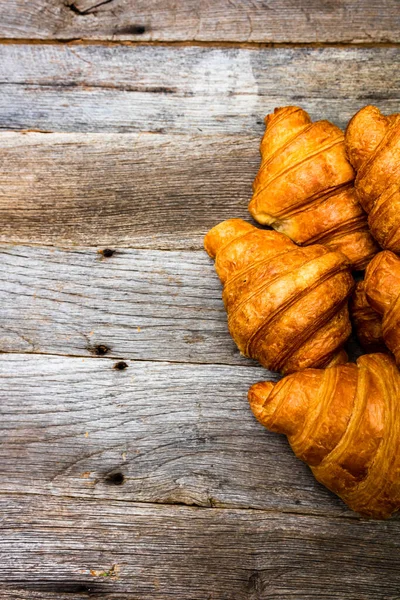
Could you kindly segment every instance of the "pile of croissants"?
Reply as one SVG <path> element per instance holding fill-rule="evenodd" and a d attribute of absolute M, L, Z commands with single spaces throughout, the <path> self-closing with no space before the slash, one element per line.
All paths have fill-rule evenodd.
<path fill-rule="evenodd" d="M 309 465 L 315 477 L 357 512 L 375 518 L 387 518 L 400 508 L 400 375 L 395 362 L 400 366 L 400 114 L 385 116 L 374 106 L 365 106 L 350 120 L 345 133 L 328 121 L 313 122 L 302 108 L 290 106 L 277 109 L 265 118 L 266 130 L 261 142 L 261 165 L 255 180 L 249 210 L 256 222 L 271 227 L 262 229 L 240 219 L 224 221 L 209 231 L 205 238 L 205 249 L 215 261 L 216 270 L 223 285 L 223 300 L 227 313 L 229 330 L 241 353 L 258 361 L 267 368 L 285 375 L 278 383 L 258 382 L 249 389 L 249 402 L 254 415 L 269 430 L 286 435 L 295 454 Z M 366 353 L 351 364 L 343 347 L 352 330 L 352 324 Z M 356 284 L 352 275 L 365 269 L 364 278 Z"/>

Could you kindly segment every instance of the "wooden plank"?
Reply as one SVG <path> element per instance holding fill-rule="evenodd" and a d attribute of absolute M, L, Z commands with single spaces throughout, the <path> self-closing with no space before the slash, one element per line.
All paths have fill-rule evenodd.
<path fill-rule="evenodd" d="M 295 458 L 284 437 L 268 432 L 253 417 L 247 402 L 247 389 L 257 380 L 274 377 L 263 369 L 215 365 L 189 365 L 136 361 L 126 361 L 127 367 L 122 370 L 115 368 L 115 362 L 106 358 L 90 359 L 19 354 L 0 355 L 0 393 L 2 409 L 0 459 L 1 492 L 50 494 L 74 497 L 226 507 L 248 507 L 300 512 L 309 514 L 354 516 L 339 499 L 316 482 L 307 466 Z"/>
<path fill-rule="evenodd" d="M 400 581 L 400 521 L 386 523 L 252 511 L 150 506 L 126 502 L 98 502 L 46 497 L 9 496 L 0 498 L 3 525 L 0 547 L 2 561 L 0 598 L 32 598 L 68 598 L 81 599 L 93 596 L 107 599 L 164 600 L 168 598 L 191 600 L 205 599 L 234 600 L 292 598 L 300 600 L 360 600 L 397 600 Z"/>
<path fill-rule="evenodd" d="M 28 0 L 0 0 L 0 36 L 10 38 L 57 39 L 64 40 L 78 38 L 116 40 L 192 41 L 289 42 L 348 42 L 353 43 L 398 42 L 400 26 L 397 0 L 353 0 L 349 2 L 340 1 L 332 3 L 315 0 L 301 0 L 293 3 L 289 0 L 240 2 L 225 0 L 210 3 L 205 0 L 185 0 L 177 3 L 170 0 L 166 2 L 136 0 L 38 0 L 34 4 Z"/>
<path fill-rule="evenodd" d="M 253 366 L 257 364 L 241 356 L 228 332 L 227 320 L 221 297 L 222 289 L 211 260 L 204 251 L 194 252 L 119 249 L 108 258 L 96 249 L 67 250 L 6 245 L 0 248 L 0 276 L 2 283 L 0 290 L 0 352 L 26 352 L 86 356 L 105 355 L 121 359 L 160 360 L 195 363 L 224 364 Z"/>
<path fill-rule="evenodd" d="M 204 235 L 210 227 L 226 218 L 247 216 L 247 204 L 251 194 L 251 182 L 258 168 L 258 139 L 228 136 L 169 136 L 157 134 L 103 134 L 30 134 L 0 133 L 0 219 L 2 224 L 0 239 L 5 241 L 48 244 L 108 246 L 133 246 L 146 248 L 202 248 Z"/>
<path fill-rule="evenodd" d="M 94 356 L 101 354 L 122 359 L 159 360 L 199 363 L 221 363 L 251 366 L 255 363 L 241 356 L 229 335 L 226 316 L 221 297 L 222 289 L 211 259 L 203 251 L 195 252 L 118 249 L 111 257 L 106 257 L 95 249 L 84 249 L 71 251 L 35 247 L 5 246 L 0 249 L 0 305 L 1 352 L 27 352 L 69 355 Z"/>
<path fill-rule="evenodd" d="M 55 45 L 27 45 L 1 44 L 0 49 L 0 127 L 4 129 L 37 129 L 46 131 L 107 132 L 125 133 L 143 131 L 194 134 L 194 147 L 203 133 L 229 133 L 261 136 L 264 128 L 263 117 L 277 106 L 300 103 L 316 119 L 327 118 L 344 127 L 353 114 L 365 104 L 376 103 L 385 112 L 397 112 L 400 93 L 399 52 L 397 47 L 364 48 L 255 48 L 151 46 Z"/>

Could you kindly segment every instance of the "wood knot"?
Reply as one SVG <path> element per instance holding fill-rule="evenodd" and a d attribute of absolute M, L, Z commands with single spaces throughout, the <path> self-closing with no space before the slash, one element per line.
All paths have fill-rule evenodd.
<path fill-rule="evenodd" d="M 99 253 L 106 258 L 112 257 L 115 252 L 115 250 L 108 248 L 106 248 L 102 250 L 99 250 Z"/>
<path fill-rule="evenodd" d="M 127 363 L 123 361 L 120 361 L 114 364 L 114 369 L 119 370 L 123 370 L 127 368 L 128 367 Z"/>
<path fill-rule="evenodd" d="M 111 473 L 105 477 L 105 483 L 109 485 L 121 485 L 125 482 L 125 478 L 122 472 L 116 472 L 115 473 Z"/>
<path fill-rule="evenodd" d="M 88 349 L 91 353 L 97 356 L 103 356 L 109 352 L 110 348 L 104 344 L 99 344 L 94 346 L 90 346 Z"/>
<path fill-rule="evenodd" d="M 253 572 L 250 576 L 248 580 L 248 586 L 247 590 L 249 594 L 249 600 L 258 600 L 261 598 L 260 594 L 262 593 L 264 588 L 261 577 L 259 572 Z"/>

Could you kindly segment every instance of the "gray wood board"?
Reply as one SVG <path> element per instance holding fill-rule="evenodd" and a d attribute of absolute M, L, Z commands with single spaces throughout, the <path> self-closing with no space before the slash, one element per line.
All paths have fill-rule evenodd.
<path fill-rule="evenodd" d="M 353 114 L 366 104 L 376 103 L 386 112 L 398 112 L 400 95 L 399 52 L 398 47 L 362 48 L 256 48 L 148 46 L 56 45 L 1 44 L 0 49 L 0 129 L 37 129 L 47 131 L 108 132 L 125 132 L 145 131 L 195 134 L 194 146 L 203 133 L 224 133 L 259 135 L 263 132 L 263 117 L 277 106 L 300 104 L 316 119 L 327 118 L 344 127 Z"/>
<path fill-rule="evenodd" d="M 251 183 L 259 166 L 258 139 L 241 136 L 170 136 L 159 134 L 70 134 L 4 133 L 0 134 L 0 219 L 2 224 L 0 237 L 2 241 L 72 245 L 77 244 L 98 246 L 111 245 L 162 248 L 202 248 L 204 235 L 210 227 L 227 218 L 248 216 L 247 205 L 251 195 Z"/>
<path fill-rule="evenodd" d="M 207 506 L 271 509 L 309 514 L 356 517 L 336 496 L 315 481 L 307 466 L 294 457 L 285 437 L 269 432 L 255 420 L 248 405 L 247 389 L 258 380 L 278 378 L 263 369 L 217 365 L 189 365 L 126 360 L 127 367 L 122 370 L 115 369 L 115 362 L 107 358 L 80 358 L 3 353 L 0 357 L 0 394 L 2 407 L 0 461 L 0 482 L 2 492 L 51 494 L 65 496 Z"/>
<path fill-rule="evenodd" d="M 121 359 L 162 360 L 190 363 L 226 364 L 252 366 L 257 363 L 241 356 L 228 332 L 227 319 L 221 297 L 222 287 L 214 270 L 213 262 L 204 251 L 170 251 L 118 249 L 109 258 L 94 248 L 68 250 L 24 246 L 2 245 L 0 249 L 0 276 L 2 283 L 0 290 L 0 352 L 23 352 L 86 356 L 104 355 Z M 351 357 L 359 356 L 358 348 L 353 344 L 350 350 Z"/>
<path fill-rule="evenodd" d="M 400 523 L 395 521 L 384 523 L 336 518 L 293 515 L 248 510 L 214 509 L 152 506 L 121 501 L 97 502 L 44 496 L 12 496 L 0 497 L 3 528 L 0 545 L 2 559 L 0 599 L 52 598 L 80 600 L 89 597 L 112 599 L 257 600 L 272 599 L 329 600 L 398 600 L 400 581 Z"/>
<path fill-rule="evenodd" d="M 302 0 L 294 2 L 289 0 L 238 2 L 223 0 L 211 2 L 204 0 L 185 0 L 180 2 L 152 0 L 37 0 L 33 3 L 29 0 L 0 0 L 0 36 L 11 38 L 54 39 L 72 39 L 77 38 L 119 40 L 183 41 L 291 42 L 399 42 L 400 22 L 397 0 L 358 0 L 333 2 L 313 0 Z"/>
<path fill-rule="evenodd" d="M 121 359 L 162 360 L 199 363 L 221 363 L 251 366 L 255 363 L 241 356 L 228 332 L 227 320 L 221 297 L 222 287 L 214 269 L 213 262 L 204 251 L 193 252 L 119 249 L 108 259 L 95 249 L 63 250 L 52 248 L 26 247 L 6 245 L 0 248 L 0 306 L 0 352 L 26 352 L 89 356 L 101 353 Z"/>

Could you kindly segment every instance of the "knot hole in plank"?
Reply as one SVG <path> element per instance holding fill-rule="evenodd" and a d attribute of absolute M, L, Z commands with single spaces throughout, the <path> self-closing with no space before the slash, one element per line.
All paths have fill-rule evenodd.
<path fill-rule="evenodd" d="M 114 35 L 143 35 L 146 31 L 146 27 L 143 25 L 136 24 L 132 24 L 125 27 L 124 27 L 114 30 Z"/>
<path fill-rule="evenodd" d="M 124 473 L 118 472 L 108 474 L 105 478 L 105 483 L 109 485 L 117 485 L 117 486 L 121 485 L 125 482 L 125 478 L 123 474 Z"/>
<path fill-rule="evenodd" d="M 259 572 L 256 571 L 251 574 L 248 580 L 248 585 L 247 589 L 248 593 L 248 600 L 261 600 L 261 594 L 264 590 L 263 583 Z"/>
<path fill-rule="evenodd" d="M 111 348 L 104 344 L 98 344 L 93 346 L 89 346 L 88 349 L 90 353 L 95 355 L 96 356 L 103 356 L 107 354 L 110 350 L 110 349 Z"/>
<path fill-rule="evenodd" d="M 115 250 L 108 248 L 106 248 L 102 250 L 97 251 L 104 257 L 107 258 L 109 258 L 114 255 L 115 251 Z"/>
<path fill-rule="evenodd" d="M 119 370 L 124 370 L 128 367 L 127 363 L 123 361 L 120 361 L 114 364 L 114 369 Z"/>

